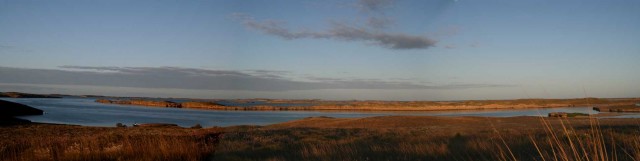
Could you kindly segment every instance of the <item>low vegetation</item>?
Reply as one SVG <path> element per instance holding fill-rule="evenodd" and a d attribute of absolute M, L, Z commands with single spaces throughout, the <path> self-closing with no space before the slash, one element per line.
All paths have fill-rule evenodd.
<path fill-rule="evenodd" d="M 635 120 L 604 120 L 600 122 L 594 119 L 544 118 L 523 117 L 515 118 L 442 118 L 414 117 L 404 118 L 408 122 L 392 122 L 404 117 L 380 117 L 382 118 L 351 119 L 314 118 L 265 127 L 245 126 L 228 128 L 222 139 L 215 158 L 221 160 L 444 160 L 588 160 L 593 161 L 616 160 L 640 160 L 640 132 Z"/>
<path fill-rule="evenodd" d="M 623 105 L 619 106 L 612 106 L 594 107 L 593 109 L 600 112 L 640 112 L 640 106 L 634 105 Z"/>
<path fill-rule="evenodd" d="M 575 113 L 567 113 L 568 117 L 587 117 L 591 116 L 589 114 L 581 113 L 573 112 Z"/>
<path fill-rule="evenodd" d="M 640 160 L 640 128 L 638 119 L 552 118 L 530 117 L 492 118 L 478 117 L 387 116 L 366 118 L 342 118 L 316 117 L 267 126 L 238 126 L 222 128 L 138 127 L 87 127 L 63 125 L 26 124 L 0 127 L 0 155 L 2 160 L 276 160 L 452 160 L 514 160 L 573 161 Z"/>
<path fill-rule="evenodd" d="M 214 152 L 218 141 L 218 136 L 222 130 L 218 128 L 200 129 L 196 130 L 176 127 L 172 128 L 147 128 L 143 127 L 127 128 L 118 128 L 88 127 L 61 125 L 24 124 L 0 127 L 0 160 L 119 160 L 208 160 Z"/>

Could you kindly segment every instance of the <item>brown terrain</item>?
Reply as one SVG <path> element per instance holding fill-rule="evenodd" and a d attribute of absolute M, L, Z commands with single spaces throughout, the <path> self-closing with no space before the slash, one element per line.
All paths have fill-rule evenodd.
<path fill-rule="evenodd" d="M 572 113 L 555 113 L 553 117 L 511 117 L 503 118 L 479 117 L 388 116 L 363 118 L 345 118 L 315 117 L 265 126 L 251 126 L 216 127 L 201 129 L 198 125 L 191 128 L 185 128 L 169 124 L 152 124 L 130 127 L 120 124 L 116 127 L 90 127 L 31 123 L 27 122 L 0 124 L 0 160 L 275 160 L 468 160 L 590 160 L 594 161 L 615 160 L 640 160 L 640 119 L 602 118 Z M 482 106 L 500 104 L 504 105 L 528 102 L 539 105 L 557 104 L 562 102 L 580 106 L 579 101 L 588 101 L 592 104 L 607 105 L 627 104 L 638 99 L 590 99 L 559 100 L 471 101 L 453 102 L 457 105 L 478 105 Z M 446 102 L 362 102 L 354 101 L 357 107 L 364 104 L 381 105 L 394 105 L 397 109 L 407 105 L 441 104 Z M 136 104 L 168 107 L 162 101 L 150 103 L 142 101 L 128 101 Z M 190 107 L 207 106 L 212 104 L 190 103 Z"/>
<path fill-rule="evenodd" d="M 126 160 L 146 160 L 150 161 L 161 160 L 188 160 L 197 161 L 210 159 L 216 150 L 222 130 L 220 128 L 194 129 L 175 127 L 131 127 L 127 128 L 105 127 L 88 127 L 68 125 L 32 124 L 34 123 L 8 126 L 0 126 L 0 160 Z"/>
<path fill-rule="evenodd" d="M 99 99 L 95 101 L 99 103 L 110 104 L 135 105 L 140 106 L 166 107 L 175 108 L 187 108 L 210 109 L 215 109 L 224 110 L 225 106 L 220 105 L 216 103 L 210 102 L 188 102 L 178 103 L 170 101 L 163 101 L 145 100 L 141 99 L 129 100 L 113 100 L 103 99 Z"/>
<path fill-rule="evenodd" d="M 0 160 L 493 160 L 640 160 L 640 119 L 555 118 L 527 117 L 494 118 L 486 117 L 442 117 L 420 116 L 385 116 L 365 118 L 343 118 L 315 117 L 266 126 L 239 126 L 198 129 L 173 126 L 103 127 L 88 127 L 67 125 L 27 124 L 0 126 Z"/>
<path fill-rule="evenodd" d="M 594 107 L 594 110 L 601 112 L 640 112 L 640 106 L 636 105 L 623 105 L 621 106 L 608 106 L 598 107 Z"/>
<path fill-rule="evenodd" d="M 277 99 L 237 99 L 228 101 L 239 103 L 265 102 L 254 106 L 225 106 L 216 102 L 223 100 L 202 100 L 190 99 L 191 101 L 179 103 L 165 100 L 158 98 L 152 99 L 141 97 L 122 97 L 100 96 L 83 95 L 78 97 L 83 97 L 98 98 L 96 102 L 108 104 L 115 104 L 178 108 L 189 108 L 219 110 L 348 110 L 371 111 L 427 111 L 450 110 L 502 109 L 544 108 L 563 107 L 597 107 L 596 110 L 616 112 L 640 112 L 637 108 L 633 108 L 635 104 L 640 103 L 640 98 L 586 98 L 564 99 L 526 99 L 504 100 L 478 100 L 456 101 L 381 101 L 369 100 L 361 101 L 357 100 L 347 101 L 337 101 L 313 99 L 301 100 Z M 63 96 L 74 96 L 69 95 L 51 94 L 33 94 L 14 92 L 0 92 L 0 97 L 25 98 L 60 98 Z M 294 106 L 278 106 L 269 104 L 294 104 Z"/>
<path fill-rule="evenodd" d="M 571 126 L 578 128 L 591 127 L 590 123 L 596 118 L 555 118 L 528 116 L 510 117 L 474 117 L 470 116 L 458 117 L 417 116 L 379 116 L 378 117 L 356 118 L 309 117 L 304 119 L 265 126 L 261 128 L 268 129 L 295 128 L 362 128 L 373 129 L 416 128 L 430 128 L 436 130 L 441 130 L 444 132 L 456 133 L 465 132 L 471 132 L 479 130 L 491 130 L 495 127 L 511 129 L 527 130 L 544 128 L 543 121 L 552 126 L 560 126 L 563 122 L 567 126 Z M 640 119 L 625 119 L 609 118 L 596 119 L 601 126 L 617 126 L 629 124 L 640 127 Z"/>
<path fill-rule="evenodd" d="M 640 159 L 640 140 L 637 136 L 640 132 L 640 119 L 556 118 L 526 117 L 495 118 L 485 117 L 441 117 L 419 116 L 386 116 L 384 117 L 356 118 L 340 118 L 316 117 L 266 126 L 239 126 L 226 128 L 215 157 L 220 160 L 636 160 Z"/>
<path fill-rule="evenodd" d="M 165 107 L 190 108 L 221 110 L 350 110 L 373 111 L 426 111 L 449 110 L 497 109 L 545 108 L 562 107 L 591 107 L 596 106 L 600 107 L 621 106 L 630 106 L 640 102 L 640 98 L 619 98 L 615 99 L 593 98 L 581 98 L 579 99 L 528 99 L 506 100 L 480 100 L 458 101 L 335 101 L 313 100 L 271 100 L 267 99 L 239 100 L 232 100 L 235 102 L 241 102 L 264 101 L 266 104 L 245 107 L 231 106 L 227 106 L 211 101 L 197 101 L 178 103 L 167 101 L 157 101 L 140 99 L 132 100 L 114 100 L 100 99 L 96 102 L 105 103 Z M 273 103 L 286 104 L 309 104 L 305 106 L 282 106 L 268 105 Z"/>

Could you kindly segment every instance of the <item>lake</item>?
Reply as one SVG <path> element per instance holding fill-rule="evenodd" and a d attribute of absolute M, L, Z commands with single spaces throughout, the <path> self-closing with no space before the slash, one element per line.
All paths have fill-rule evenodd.
<path fill-rule="evenodd" d="M 319 116 L 326 116 L 340 118 L 353 118 L 379 116 L 401 115 L 412 116 L 478 116 L 501 117 L 524 116 L 545 116 L 550 112 L 575 112 L 595 114 L 598 112 L 589 107 L 548 108 L 534 109 L 485 110 L 430 111 L 420 112 L 413 111 L 407 112 L 385 111 L 225 111 L 207 110 L 151 107 L 95 103 L 95 99 L 89 98 L 64 98 L 60 99 L 48 98 L 0 98 L 4 100 L 25 104 L 45 111 L 45 114 L 41 116 L 33 116 L 19 117 L 35 122 L 69 124 L 91 126 L 115 126 L 116 123 L 122 123 L 130 126 L 135 123 L 173 123 L 185 127 L 189 127 L 200 123 L 203 127 L 222 126 L 245 125 L 265 125 L 278 123 L 310 117 Z"/>

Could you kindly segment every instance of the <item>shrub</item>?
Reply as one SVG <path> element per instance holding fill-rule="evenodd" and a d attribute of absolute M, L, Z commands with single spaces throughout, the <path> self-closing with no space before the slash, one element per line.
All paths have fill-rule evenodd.
<path fill-rule="evenodd" d="M 120 127 L 124 128 L 127 127 L 127 126 L 121 123 L 117 123 L 116 126 L 116 127 Z"/>

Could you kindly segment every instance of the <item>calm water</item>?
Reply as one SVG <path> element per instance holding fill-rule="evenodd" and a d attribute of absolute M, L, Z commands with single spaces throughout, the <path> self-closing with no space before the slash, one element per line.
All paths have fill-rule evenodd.
<path fill-rule="evenodd" d="M 106 104 L 94 103 L 95 99 L 81 98 L 48 99 L 44 98 L 1 98 L 5 100 L 16 102 L 28 105 L 45 111 L 45 114 L 41 116 L 28 116 L 23 118 L 36 122 L 70 124 L 94 126 L 115 126 L 116 123 L 123 123 L 129 125 L 136 123 L 174 123 L 184 127 L 188 127 L 199 123 L 204 127 L 217 126 L 246 125 L 263 125 L 279 123 L 314 116 L 326 116 L 340 118 L 352 118 L 378 116 L 401 115 L 426 116 L 483 116 L 500 117 L 523 116 L 535 116 L 546 115 L 550 112 L 576 112 L 596 114 L 597 112 L 587 107 L 534 109 L 500 110 L 475 110 L 453 111 L 415 112 L 359 112 L 309 111 L 222 111 L 148 107 Z"/>

